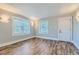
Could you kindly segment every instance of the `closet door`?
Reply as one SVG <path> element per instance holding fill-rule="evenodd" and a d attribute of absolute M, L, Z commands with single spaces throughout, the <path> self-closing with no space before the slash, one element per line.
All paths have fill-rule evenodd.
<path fill-rule="evenodd" d="M 58 39 L 60 40 L 67 41 L 71 41 L 72 39 L 72 17 L 60 17 L 62 18 L 58 19 Z"/>

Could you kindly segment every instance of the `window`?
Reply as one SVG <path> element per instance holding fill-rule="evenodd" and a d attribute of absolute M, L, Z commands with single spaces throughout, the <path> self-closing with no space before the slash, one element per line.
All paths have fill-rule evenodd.
<path fill-rule="evenodd" d="M 12 30 L 13 34 L 14 35 L 23 35 L 31 33 L 30 32 L 30 21 L 28 20 L 17 17 L 13 17 L 12 20 L 13 24 L 12 22 L 13 27 L 12 25 L 13 29 L 12 27 L 13 32 Z"/>
<path fill-rule="evenodd" d="M 48 21 L 46 20 L 39 20 L 39 33 L 42 34 L 48 34 Z"/>

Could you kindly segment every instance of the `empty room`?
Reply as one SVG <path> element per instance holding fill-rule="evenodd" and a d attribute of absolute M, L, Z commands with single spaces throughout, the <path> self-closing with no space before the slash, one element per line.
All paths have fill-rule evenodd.
<path fill-rule="evenodd" d="M 79 4 L 77 3 L 0 3 L 0 55 L 79 55 Z"/>

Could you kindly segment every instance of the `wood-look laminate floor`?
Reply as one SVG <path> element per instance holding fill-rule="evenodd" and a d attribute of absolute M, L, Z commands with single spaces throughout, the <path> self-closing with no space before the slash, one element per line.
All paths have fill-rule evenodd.
<path fill-rule="evenodd" d="M 69 42 L 59 41 L 49 40 L 37 38 L 34 38 L 21 42 L 15 44 L 9 45 L 5 47 L 0 48 L 0 55 L 78 55 L 79 54 L 79 50 L 77 50 L 75 46 L 71 43 Z"/>

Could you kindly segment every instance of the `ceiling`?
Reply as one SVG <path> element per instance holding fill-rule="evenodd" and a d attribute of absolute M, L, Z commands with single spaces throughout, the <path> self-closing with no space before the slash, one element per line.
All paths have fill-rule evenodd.
<path fill-rule="evenodd" d="M 67 4 L 63 3 L 10 3 L 5 5 L 8 5 L 17 9 L 18 9 L 21 14 L 29 18 L 31 17 L 35 17 L 42 18 L 54 16 L 63 15 L 73 13 L 76 9 L 77 11 L 77 9 L 79 5 L 79 4 L 69 4 L 65 3 Z"/>

